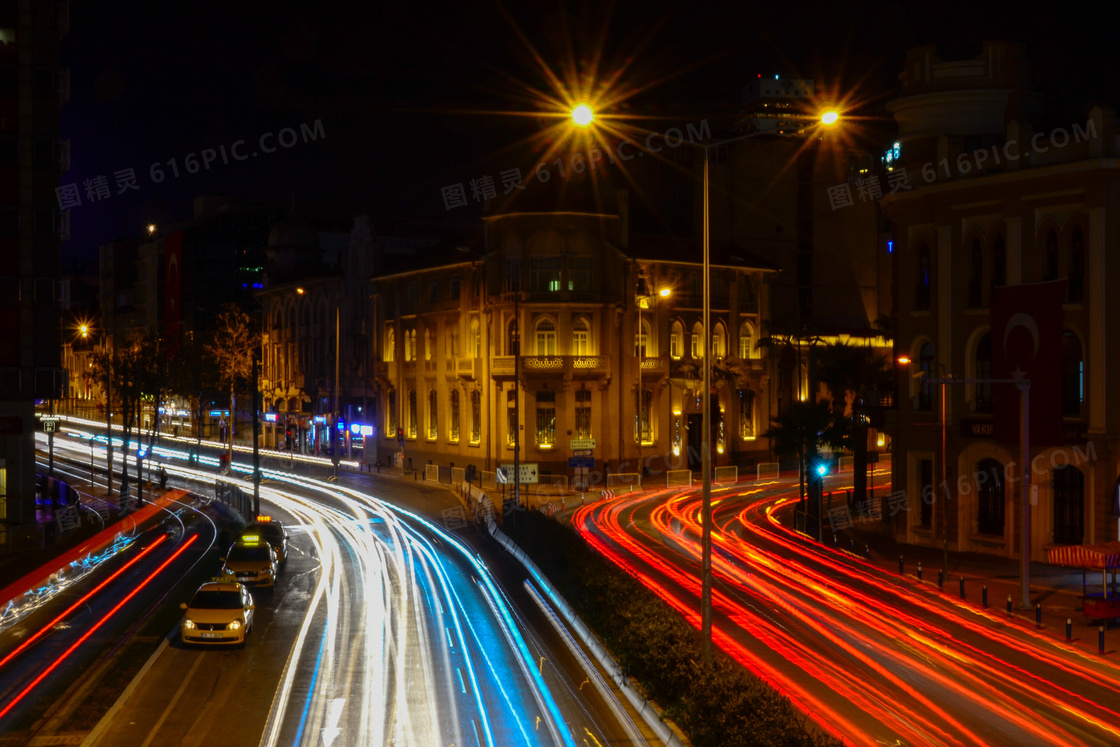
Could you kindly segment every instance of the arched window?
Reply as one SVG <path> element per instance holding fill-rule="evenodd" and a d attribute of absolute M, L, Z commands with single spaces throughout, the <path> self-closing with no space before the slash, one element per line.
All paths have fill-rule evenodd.
<path fill-rule="evenodd" d="M 416 338 L 416 329 L 404 330 L 404 361 L 413 361 L 417 359 Z"/>
<path fill-rule="evenodd" d="M 424 349 L 425 360 L 432 360 L 435 354 L 435 334 L 433 328 L 427 327 L 425 334 L 425 351 Z"/>
<path fill-rule="evenodd" d="M 996 237 L 992 251 L 992 268 L 991 281 L 993 286 L 1002 286 L 1006 284 L 1006 247 L 1002 235 Z"/>
<path fill-rule="evenodd" d="M 983 260 L 980 241 L 974 238 L 969 249 L 969 255 L 970 271 L 968 285 L 968 308 L 981 308 L 983 304 L 982 284 Z"/>
<path fill-rule="evenodd" d="M 977 467 L 978 531 L 983 534 L 1004 535 L 1005 510 L 1004 467 L 997 460 L 988 458 L 981 461 Z"/>
<path fill-rule="evenodd" d="M 1081 544 L 1084 539 L 1084 474 L 1078 469 L 1067 464 L 1053 469 L 1051 476 L 1051 484 L 1053 495 L 1053 542 L 1059 544 Z"/>
<path fill-rule="evenodd" d="M 929 310 L 931 302 L 931 273 L 930 252 L 928 246 L 923 243 L 919 248 L 917 256 L 915 302 L 915 310 Z"/>
<path fill-rule="evenodd" d="M 1085 255 L 1083 235 L 1081 228 L 1076 226 L 1071 236 L 1068 275 L 1068 300 L 1072 303 L 1081 303 L 1084 299 L 1084 289 Z"/>
<path fill-rule="evenodd" d="M 477 391 L 472 391 L 470 396 L 471 410 L 471 420 L 470 443 L 476 445 L 480 443 L 481 437 L 482 408 L 481 405 L 481 393 Z"/>
<path fill-rule="evenodd" d="M 428 404 L 428 421 L 427 438 L 434 441 L 438 435 L 437 413 L 438 411 L 438 396 L 435 389 L 429 391 Z"/>
<path fill-rule="evenodd" d="M 714 359 L 719 360 L 723 359 L 726 355 L 726 329 L 722 323 L 717 323 L 713 331 L 712 340 L 712 355 Z"/>
<path fill-rule="evenodd" d="M 590 326 L 586 318 L 582 317 L 577 317 L 574 321 L 573 325 L 572 340 L 572 355 L 579 356 L 586 356 L 590 354 Z"/>
<path fill-rule="evenodd" d="M 393 362 L 395 359 L 395 328 L 391 325 L 389 325 L 386 330 L 384 355 L 382 359 L 386 362 Z"/>
<path fill-rule="evenodd" d="M 556 329 L 554 324 L 550 319 L 542 318 L 536 324 L 535 332 L 536 334 L 536 355 L 541 356 L 552 356 L 556 355 Z"/>
<path fill-rule="evenodd" d="M 449 429 L 448 436 L 450 442 L 457 443 L 459 440 L 460 404 L 460 398 L 458 390 L 452 390 L 450 394 L 449 409 Z"/>
<path fill-rule="evenodd" d="M 388 392 L 386 411 L 386 435 L 392 438 L 396 438 L 398 425 L 397 420 L 397 401 L 396 390 L 392 390 Z"/>
<path fill-rule="evenodd" d="M 991 339 L 989 334 L 984 334 L 977 343 L 975 354 L 975 375 L 977 379 L 992 379 L 992 356 Z M 974 403 L 976 412 L 989 413 L 993 411 L 992 383 L 976 383 L 975 388 L 975 396 Z"/>
<path fill-rule="evenodd" d="M 642 319 L 640 326 L 636 332 L 635 343 L 635 355 L 643 358 L 649 355 L 648 347 L 650 336 L 650 324 L 648 319 Z"/>
<path fill-rule="evenodd" d="M 921 346 L 918 358 L 919 370 L 923 372 L 927 378 L 935 375 L 934 368 L 934 350 L 931 343 L 927 342 Z M 927 385 L 919 377 L 918 381 L 917 410 L 924 411 L 931 411 L 933 403 L 933 392 L 932 385 Z"/>
<path fill-rule="evenodd" d="M 1057 232 L 1051 228 L 1047 233 L 1045 240 L 1044 253 L 1043 257 L 1042 278 L 1045 282 L 1057 279 L 1059 274 L 1059 253 Z"/>
<path fill-rule="evenodd" d="M 1070 331 L 1064 331 L 1062 337 L 1062 371 L 1063 417 L 1080 417 L 1082 405 L 1084 398 L 1084 363 L 1081 344 L 1076 335 Z"/>
<path fill-rule="evenodd" d="M 758 352 L 755 347 L 755 343 L 753 326 L 748 322 L 743 322 L 740 327 L 739 332 L 739 357 L 744 360 L 753 359 L 758 357 Z"/>
<path fill-rule="evenodd" d="M 683 354 L 683 326 L 679 320 L 673 322 L 671 327 L 670 342 L 670 356 L 675 360 L 679 360 Z"/>
<path fill-rule="evenodd" d="M 754 413 L 754 392 L 749 389 L 739 390 L 739 427 L 740 437 L 745 440 L 753 439 L 755 436 Z"/>
<path fill-rule="evenodd" d="M 470 326 L 470 343 L 472 355 L 475 359 L 482 358 L 480 326 L 478 318 L 476 317 L 471 319 Z"/>
<path fill-rule="evenodd" d="M 690 356 L 694 359 L 702 359 L 704 355 L 703 340 L 704 342 L 704 331 L 702 325 L 697 321 L 692 328 L 690 340 Z"/>
<path fill-rule="evenodd" d="M 417 395 L 415 390 L 410 390 L 408 397 L 408 408 L 407 437 L 414 439 L 417 437 L 417 428 L 418 424 L 417 411 Z"/>

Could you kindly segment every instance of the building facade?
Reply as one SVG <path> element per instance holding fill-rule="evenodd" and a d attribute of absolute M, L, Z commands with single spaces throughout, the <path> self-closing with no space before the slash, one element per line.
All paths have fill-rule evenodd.
<path fill-rule="evenodd" d="M 65 395 L 68 380 L 61 364 L 59 253 L 61 241 L 68 236 L 68 214 L 61 210 L 57 192 L 61 173 L 69 168 L 69 143 L 60 137 L 60 110 L 69 94 L 69 75 L 59 67 L 59 45 L 68 28 L 68 4 L 46 0 L 6 0 L 0 4 L 0 336 L 4 340 L 0 347 L 0 545 L 9 539 L 8 529 L 21 526 L 19 541 L 36 540 L 35 432 L 39 429 L 34 412 L 36 401 L 57 399 Z"/>
<path fill-rule="evenodd" d="M 1037 329 L 1057 316 L 1054 368 L 1060 369 L 1060 383 L 1046 389 L 1039 378 L 1032 382 L 1031 407 L 1042 407 L 1060 399 L 1061 443 L 1030 449 L 1031 480 L 1038 493 L 1030 499 L 1031 557 L 1043 561 L 1047 547 L 1117 539 L 1117 479 L 1120 474 L 1120 399 L 1110 393 L 1109 375 L 1120 363 L 1113 345 L 1120 306 L 1108 289 L 1118 274 L 1114 259 L 1120 246 L 1120 162 L 1115 113 L 1094 107 L 1085 120 L 1037 130 L 1030 125 L 1029 70 L 1021 46 L 992 42 L 973 60 L 941 61 L 930 46 L 912 50 L 907 58 L 901 97 L 889 105 L 899 125 L 900 162 L 914 187 L 884 199 L 892 222 L 898 310 L 897 354 L 911 362 L 898 370 L 899 404 L 893 479 L 895 488 L 907 491 L 909 510 L 896 516 L 895 532 L 907 542 L 941 545 L 943 525 L 950 549 L 1018 556 L 1021 515 L 1020 444 L 996 438 L 1002 428 L 1018 428 L 1018 412 L 1001 417 L 995 404 L 1005 384 L 985 383 L 999 374 L 992 365 L 1015 332 L 992 302 L 1006 289 L 1037 284 L 1037 307 L 1016 308 L 1019 323 L 1035 326 L 1035 350 L 1040 343 Z M 1042 312 L 1042 290 L 1054 281 L 1064 281 L 1064 295 L 1053 311 Z M 946 386 L 944 404 L 938 388 L 923 386 L 923 375 L 973 380 Z M 945 448 L 942 452 L 941 404 L 945 411 Z"/>
<path fill-rule="evenodd" d="M 436 247 L 419 262 L 381 271 L 371 281 L 372 318 L 377 336 L 372 351 L 378 391 L 378 446 L 382 461 L 399 460 L 405 468 L 431 464 L 492 470 L 513 463 L 516 442 L 522 464 L 533 464 L 543 479 L 564 477 L 569 484 L 601 482 L 607 472 L 664 483 L 666 471 L 699 469 L 702 356 L 713 356 L 713 443 L 715 464 L 746 464 L 768 459 L 768 443 L 761 435 L 769 421 L 768 369 L 755 343 L 768 318 L 766 282 L 774 268 L 741 251 L 739 257 L 713 249 L 711 333 L 703 330 L 699 243 L 628 235 L 625 192 L 615 212 L 493 212 L 485 217 L 483 234 L 456 246 Z"/>

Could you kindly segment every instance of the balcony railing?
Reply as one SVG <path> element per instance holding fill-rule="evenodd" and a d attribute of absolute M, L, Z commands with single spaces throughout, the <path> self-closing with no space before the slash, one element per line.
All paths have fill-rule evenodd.
<path fill-rule="evenodd" d="M 534 376 L 554 374 L 561 374 L 567 377 L 586 377 L 601 376 L 610 373 L 611 356 L 521 356 L 521 372 L 523 376 Z M 513 377 L 515 364 L 515 356 L 498 356 L 492 359 L 491 371 L 494 377 Z"/>
<path fill-rule="evenodd" d="M 481 367 L 482 359 L 476 358 L 459 358 L 457 361 L 457 371 L 459 376 L 466 379 L 477 380 L 481 374 Z"/>
<path fill-rule="evenodd" d="M 669 360 L 668 356 L 660 356 L 658 357 L 646 357 L 642 359 L 641 364 L 642 373 L 644 378 L 655 378 L 669 375 Z"/>

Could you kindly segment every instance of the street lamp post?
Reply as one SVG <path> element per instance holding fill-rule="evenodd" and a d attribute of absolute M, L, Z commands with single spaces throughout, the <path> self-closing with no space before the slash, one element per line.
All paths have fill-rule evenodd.
<path fill-rule="evenodd" d="M 1020 548 L 1021 552 L 1020 573 L 1021 598 L 1019 609 L 1031 609 L 1030 598 L 1030 554 L 1031 494 L 1029 420 L 1030 381 L 1026 378 L 992 379 L 969 378 L 963 379 L 944 374 L 940 377 L 925 377 L 925 384 L 939 384 L 941 397 L 941 419 L 942 489 L 947 492 L 947 455 L 946 386 L 954 384 L 1013 384 L 1020 390 L 1020 507 L 1021 511 L 1020 532 Z M 942 499 L 940 525 L 943 541 L 943 574 L 948 575 L 948 559 L 946 517 L 946 497 Z"/>
<path fill-rule="evenodd" d="M 339 468 L 340 450 L 338 440 L 339 404 L 339 392 L 340 378 L 339 374 L 340 330 L 340 300 L 336 303 L 335 366 L 335 373 L 333 407 L 333 421 L 331 429 L 333 476 L 337 481 L 339 474 Z"/>
<path fill-rule="evenodd" d="M 711 456 L 710 452 L 711 426 L 711 353 L 709 341 L 704 339 L 703 344 L 708 347 L 703 358 L 702 436 L 701 444 L 702 470 L 702 570 L 701 605 L 702 629 L 702 651 L 705 662 L 711 661 L 712 615 L 712 558 L 711 535 L 712 515 L 711 492 Z M 761 130 L 738 136 L 704 144 L 702 208 L 703 280 L 703 306 L 702 321 L 703 333 L 706 337 L 711 334 L 710 319 L 710 158 L 712 148 L 770 133 Z M 821 123 L 826 126 L 833 126 L 840 116 L 832 110 L 821 115 Z"/>

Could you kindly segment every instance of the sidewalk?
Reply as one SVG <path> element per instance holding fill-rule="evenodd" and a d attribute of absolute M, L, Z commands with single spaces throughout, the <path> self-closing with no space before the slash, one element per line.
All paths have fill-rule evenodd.
<path fill-rule="evenodd" d="M 1105 626 L 1105 652 L 1111 653 L 1120 648 L 1120 634 L 1114 621 L 1087 621 L 1082 611 L 1082 571 L 1078 569 L 1033 562 L 1030 567 L 1030 610 L 1018 610 L 1021 594 L 1019 559 L 976 553 L 949 551 L 948 556 L 948 573 L 942 594 L 960 600 L 960 579 L 964 578 L 965 602 L 978 607 L 982 606 L 983 588 L 987 586 L 988 612 L 1007 617 L 1008 596 L 1012 601 L 1011 622 L 1033 629 L 1037 626 L 1035 605 L 1041 605 L 1042 633 L 1064 642 L 1067 618 L 1072 624 L 1072 640 L 1077 647 L 1097 655 L 1099 627 Z M 904 544 L 887 535 L 865 529 L 854 528 L 838 532 L 837 549 L 853 552 L 862 559 L 867 548 L 870 562 L 889 574 L 898 576 L 901 556 L 906 579 L 914 584 L 924 584 L 927 589 L 937 594 L 938 574 L 944 564 L 944 552 L 942 548 Z M 1089 593 L 1101 593 L 1101 571 L 1087 571 L 1085 577 Z M 831 543 L 832 534 L 825 528 L 825 543 Z M 922 580 L 917 579 L 919 563 L 922 569 Z"/>

